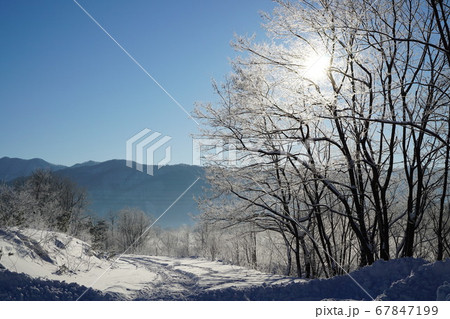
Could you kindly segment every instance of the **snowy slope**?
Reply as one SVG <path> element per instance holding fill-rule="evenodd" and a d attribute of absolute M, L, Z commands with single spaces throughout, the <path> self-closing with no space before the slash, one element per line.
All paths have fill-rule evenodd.
<path fill-rule="evenodd" d="M 437 300 L 450 300 L 450 285 L 445 283 L 450 281 L 450 260 L 430 264 L 424 260 L 409 258 L 388 261 L 377 261 L 372 265 L 351 273 L 350 276 L 342 276 L 321 280 L 305 280 L 261 273 L 257 271 L 198 258 L 175 258 L 156 256 L 125 255 L 118 259 L 107 259 L 100 256 L 86 243 L 78 239 L 60 233 L 32 230 L 0 229 L 0 266 L 7 269 L 0 272 L 0 300 L 75 300 L 83 294 L 82 300 L 264 300 L 322 300 L 326 299 L 339 300 Z M 94 288 L 87 291 L 85 287 Z"/>
<path fill-rule="evenodd" d="M 217 262 L 213 262 L 200 258 L 177 258 L 131 255 L 124 255 L 119 260 L 102 258 L 83 241 L 60 233 L 27 229 L 22 231 L 14 228 L 8 230 L 0 229 L 0 248 L 2 252 L 0 263 L 5 268 L 16 273 L 23 273 L 35 278 L 57 280 L 82 285 L 115 295 L 118 299 L 138 299 L 155 300 L 186 299 L 197 292 L 233 287 L 242 287 L 247 288 L 264 283 L 277 284 L 287 283 L 300 280 L 276 275 L 266 274 L 256 271 Z"/>

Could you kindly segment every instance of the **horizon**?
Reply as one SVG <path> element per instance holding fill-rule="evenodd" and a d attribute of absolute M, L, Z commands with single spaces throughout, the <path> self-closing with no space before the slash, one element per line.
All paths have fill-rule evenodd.
<path fill-rule="evenodd" d="M 88 160 L 83 162 L 78 162 L 72 165 L 66 165 L 49 161 L 43 158 L 39 157 L 28 158 L 24 158 L 8 156 L 1 156 L 0 160 L 4 159 L 21 160 L 28 161 L 37 160 L 41 160 L 49 164 L 57 166 L 62 166 L 66 168 L 70 168 L 77 165 L 89 163 L 94 163 L 99 164 L 114 161 L 121 161 L 126 162 L 126 159 L 115 158 L 103 160 L 103 161 Z M 198 167 L 204 167 L 203 165 L 199 165 L 186 163 L 168 163 L 168 164 L 161 166 L 161 168 L 167 166 L 177 166 L 182 165 Z M 134 161 L 133 160 L 133 164 L 140 164 L 146 166 L 152 166 L 148 164 Z M 157 167 L 158 165 L 156 164 L 151 165 L 153 166 Z"/>

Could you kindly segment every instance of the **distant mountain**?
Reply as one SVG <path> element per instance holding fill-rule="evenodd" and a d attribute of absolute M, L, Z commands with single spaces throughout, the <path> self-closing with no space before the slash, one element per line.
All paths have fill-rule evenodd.
<path fill-rule="evenodd" d="M 205 183 L 203 179 L 204 171 L 201 167 L 180 164 L 180 165 L 165 166 L 159 169 L 155 167 L 153 177 L 147 174 L 126 166 L 125 160 L 111 160 L 105 162 L 88 165 L 74 166 L 60 170 L 56 173 L 69 178 L 88 191 L 90 203 L 90 209 L 94 215 L 105 216 L 111 211 L 117 211 L 123 208 L 136 207 L 157 218 L 169 208 L 172 204 L 196 179 L 200 178 L 184 196 L 168 210 L 157 224 L 168 227 L 177 227 L 184 224 L 193 224 L 190 215 L 198 215 L 198 209 L 194 196 L 200 196 Z"/>
<path fill-rule="evenodd" d="M 52 164 L 38 158 L 28 160 L 17 158 L 2 157 L 4 158 L 0 158 L 0 182 L 9 182 L 14 180 L 20 177 L 28 176 L 34 171 L 38 169 L 48 169 L 54 171 L 56 171 L 67 167 L 65 166 Z"/>
<path fill-rule="evenodd" d="M 112 160 L 100 163 L 91 161 L 68 167 L 50 164 L 40 159 L 27 160 L 3 158 L 0 161 L 0 180 L 11 181 L 17 178 L 30 175 L 36 169 L 40 168 L 51 169 L 61 176 L 69 178 L 88 191 L 89 211 L 92 216 L 106 217 L 109 212 L 114 212 L 127 207 L 135 207 L 141 209 L 154 218 L 158 218 L 165 211 L 170 208 L 158 221 L 157 225 L 165 227 L 176 227 L 194 222 L 191 217 L 198 214 L 198 208 L 194 197 L 200 197 L 206 184 L 203 178 L 204 172 L 203 167 L 182 164 L 166 166 L 159 169 L 155 168 L 153 177 L 147 174 L 126 166 L 125 160 Z M 174 205 L 173 202 L 198 178 L 200 178 Z"/>
<path fill-rule="evenodd" d="M 76 164 L 70 167 L 73 168 L 88 166 L 93 166 L 99 164 L 99 162 L 91 161 L 87 161 L 85 162 Z"/>

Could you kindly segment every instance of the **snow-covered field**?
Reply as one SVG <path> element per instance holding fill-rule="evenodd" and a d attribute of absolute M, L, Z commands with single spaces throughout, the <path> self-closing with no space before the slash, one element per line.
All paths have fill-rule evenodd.
<path fill-rule="evenodd" d="M 0 268 L 4 268 L 0 273 L 0 300 L 103 300 L 321 300 L 325 299 L 378 300 L 450 300 L 450 286 L 444 282 L 450 282 L 450 260 L 430 264 L 420 259 L 402 259 L 385 262 L 381 261 L 345 276 L 324 280 L 304 280 L 269 274 L 199 258 L 175 258 L 156 256 L 130 255 L 108 259 L 100 256 L 83 241 L 60 233 L 32 230 L 0 229 Z"/>

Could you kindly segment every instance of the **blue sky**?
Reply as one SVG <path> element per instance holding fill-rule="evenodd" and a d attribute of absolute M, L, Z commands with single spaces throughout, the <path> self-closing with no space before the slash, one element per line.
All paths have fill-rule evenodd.
<path fill-rule="evenodd" d="M 0 115 L 0 157 L 41 158 L 53 163 L 69 165 L 89 160 L 102 161 L 110 159 L 125 158 L 125 141 L 146 127 L 171 137 L 172 163 L 192 163 L 192 147 L 191 134 L 197 132 L 197 125 L 71 0 L 0 0 Z M 236 54 L 229 45 L 234 33 L 264 36 L 259 11 L 271 11 L 274 5 L 270 0 L 192 0 L 186 1 L 114 0 L 77 0 L 189 113 L 193 110 L 195 102 L 215 101 L 210 79 L 221 81 L 230 70 L 229 58 Z"/>

